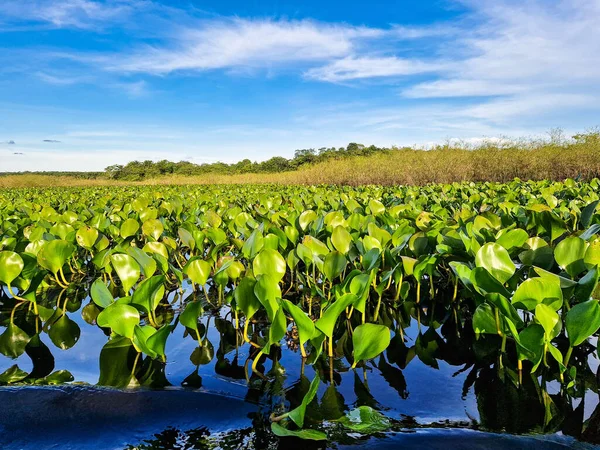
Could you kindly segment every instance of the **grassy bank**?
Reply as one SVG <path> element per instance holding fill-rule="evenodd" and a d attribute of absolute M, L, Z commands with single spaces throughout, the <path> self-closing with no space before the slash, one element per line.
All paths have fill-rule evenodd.
<path fill-rule="evenodd" d="M 544 142 L 533 142 L 488 143 L 475 148 L 467 148 L 456 146 L 439 146 L 431 150 L 398 149 L 381 152 L 368 156 L 359 156 L 330 159 L 323 162 L 301 166 L 298 170 L 282 172 L 237 174 L 233 175 L 210 173 L 198 176 L 171 175 L 135 182 L 117 181 L 106 178 L 83 179 L 66 176 L 53 176 L 34 174 L 0 176 L 0 187 L 84 186 L 138 184 L 230 184 L 263 183 L 288 184 L 333 184 L 362 185 L 369 184 L 392 185 L 398 184 L 419 185 L 430 183 L 447 183 L 463 181 L 508 181 L 516 178 L 536 180 L 562 180 L 569 178 L 588 180 L 600 176 L 600 134 L 586 134 L 583 138 L 558 143 Z"/>

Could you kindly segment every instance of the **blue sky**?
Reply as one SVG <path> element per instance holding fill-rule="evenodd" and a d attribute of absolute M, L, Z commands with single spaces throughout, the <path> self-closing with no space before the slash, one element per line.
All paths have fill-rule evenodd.
<path fill-rule="evenodd" d="M 100 170 L 110 164 L 147 159 L 189 160 L 197 163 L 218 161 L 263 160 L 276 155 L 291 157 L 295 148 L 344 146 L 349 142 L 382 145 L 424 145 L 456 138 L 469 142 L 508 136 L 541 136 L 552 128 L 561 127 L 568 134 L 600 125 L 600 0 L 431 0 L 262 1 L 41 0 L 0 0 L 0 171 L 37 170 Z"/>

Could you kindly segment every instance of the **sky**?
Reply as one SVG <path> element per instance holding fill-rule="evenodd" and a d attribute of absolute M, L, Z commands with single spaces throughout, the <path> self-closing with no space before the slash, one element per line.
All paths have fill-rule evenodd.
<path fill-rule="evenodd" d="M 425 145 L 457 138 L 471 143 L 485 138 L 543 136 L 551 129 L 562 128 L 567 135 L 600 126 L 600 0 L 371 0 L 367 2 L 356 0 L 202 0 L 0 0 L 0 171 L 49 170 L 103 170 L 106 166 L 136 160 L 186 160 L 196 163 L 250 159 L 258 162 L 274 156 L 292 157 L 295 149 L 345 146 L 350 142 L 386 146 Z"/>

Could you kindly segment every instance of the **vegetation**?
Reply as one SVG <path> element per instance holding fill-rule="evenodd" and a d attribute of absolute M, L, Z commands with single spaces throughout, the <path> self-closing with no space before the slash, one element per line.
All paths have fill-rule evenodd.
<path fill-rule="evenodd" d="M 0 187 L 15 187 L 69 185 L 79 186 L 137 182 L 147 184 L 254 184 L 259 183 L 296 184 L 395 185 L 399 184 L 422 185 L 430 183 L 448 183 L 466 181 L 488 181 L 507 182 L 517 178 L 528 180 L 562 180 L 569 178 L 586 181 L 600 176 L 600 132 L 593 131 L 565 139 L 556 133 L 550 140 L 517 140 L 489 141 L 474 145 L 462 143 L 449 143 L 428 149 L 394 148 L 381 148 L 351 143 L 345 148 L 329 148 L 296 150 L 294 158 L 275 157 L 260 163 L 246 159 L 234 164 L 217 163 L 196 165 L 188 161 L 131 162 L 124 166 L 114 165 L 107 167 L 104 173 L 41 173 L 21 175 L 9 174 L 0 177 Z"/>
<path fill-rule="evenodd" d="M 39 335 L 46 332 L 54 346 L 64 350 L 76 345 L 82 330 L 71 317 L 80 313 L 88 324 L 106 331 L 106 343 L 99 356 L 99 385 L 165 387 L 166 342 L 175 332 L 197 342 L 191 358 L 196 368 L 184 385 L 197 386 L 197 367 L 213 361 L 215 350 L 207 335 L 211 319 L 228 344 L 218 347 L 222 357 L 245 345 L 250 357 L 241 370 L 247 380 L 277 377 L 283 341 L 298 351 L 303 365 L 315 367 L 316 376 L 290 408 L 273 410 L 271 430 L 276 435 L 322 440 L 327 437 L 317 419 L 308 411 L 323 380 L 334 390 L 335 371 L 356 371 L 366 377 L 366 368 L 377 367 L 397 378 L 414 356 L 436 368 L 440 345 L 451 347 L 446 353 L 453 364 L 464 364 L 474 375 L 494 373 L 517 397 L 543 391 L 548 382 L 561 386 L 561 408 L 572 408 L 594 382 L 587 358 L 594 354 L 600 321 L 598 282 L 600 258 L 599 179 L 584 182 L 568 179 L 563 182 L 458 183 L 413 187 L 320 187 L 272 186 L 100 187 L 80 189 L 10 189 L 0 192 L 0 315 L 0 353 L 12 359 L 26 353 L 32 359 L 33 371 L 27 372 L 15 365 L 0 375 L 0 384 L 71 382 L 73 377 L 65 370 L 54 371 L 54 360 Z M 349 430 L 367 433 L 388 429 L 392 423 L 369 405 L 330 417 Z M 559 420 L 555 400 L 547 394 L 538 396 L 542 408 L 541 429 L 583 436 L 586 424 Z M 412 325 L 419 329 L 413 346 L 405 336 Z M 263 365 L 272 360 L 270 373 Z M 448 336 L 444 343 L 437 331 Z"/>

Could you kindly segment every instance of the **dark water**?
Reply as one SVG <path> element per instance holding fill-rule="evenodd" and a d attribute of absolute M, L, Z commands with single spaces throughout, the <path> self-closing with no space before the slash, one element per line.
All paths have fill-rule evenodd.
<path fill-rule="evenodd" d="M 268 375 L 268 381 L 252 374 L 247 381 L 244 365 L 249 355 L 249 345 L 234 342 L 227 309 L 223 308 L 218 315 L 206 315 L 203 319 L 208 338 L 214 348 L 214 356 L 210 362 L 198 366 L 190 360 L 198 344 L 178 326 L 167 342 L 166 387 L 154 390 L 143 388 L 120 390 L 95 386 L 99 378 L 99 353 L 109 338 L 100 329 L 85 322 L 79 311 L 68 314 L 81 328 L 80 340 L 69 350 L 59 350 L 43 332 L 40 336 L 54 356 L 55 370 L 66 369 L 75 377 L 75 383 L 62 386 L 0 387 L 0 449 L 106 449 L 303 448 L 323 448 L 324 444 L 277 438 L 270 433 L 268 416 L 274 410 L 286 410 L 292 402 L 297 404 L 313 377 L 320 376 L 322 381 L 317 397 L 319 408 L 314 417 L 325 420 L 324 429 L 329 431 L 329 447 L 414 448 L 514 449 L 595 448 L 591 442 L 598 442 L 599 417 L 595 359 L 590 357 L 589 382 L 583 398 L 573 398 L 561 392 L 558 385 L 531 380 L 518 389 L 499 378 L 495 367 L 468 363 L 463 349 L 446 329 L 422 327 L 419 347 L 425 348 L 402 363 L 407 349 L 415 346 L 419 330 L 416 322 L 404 331 L 409 339 L 405 347 L 393 347 L 363 369 L 351 370 L 345 359 L 336 360 L 332 371 L 323 360 L 313 365 L 302 365 L 300 353 L 283 345 L 279 360 L 275 364 L 270 358 L 260 367 Z M 370 437 L 362 436 L 339 429 L 331 420 L 360 405 L 372 406 L 394 420 L 393 431 Z M 15 360 L 0 357 L 0 373 L 16 363 L 26 372 L 32 369 L 31 357 L 24 354 Z"/>
<path fill-rule="evenodd" d="M 151 449 L 174 448 L 182 449 L 211 448 L 262 448 L 262 444 L 274 448 L 324 448 L 309 442 L 270 443 L 266 437 L 257 436 L 252 419 L 259 407 L 238 398 L 204 392 L 185 391 L 180 389 L 155 391 L 143 390 L 132 392 L 90 387 L 67 386 L 63 387 L 27 387 L 5 388 L 0 391 L 0 401 L 3 406 L 0 412 L 2 449 L 107 449 L 138 448 Z M 367 438 L 347 436 L 343 439 L 346 443 L 332 444 L 337 448 L 422 448 L 505 449 L 510 448 L 531 449 L 594 448 L 592 444 L 585 444 L 561 435 L 515 436 L 455 428 L 443 428 L 443 423 L 433 427 L 408 426 L 398 431 Z"/>

